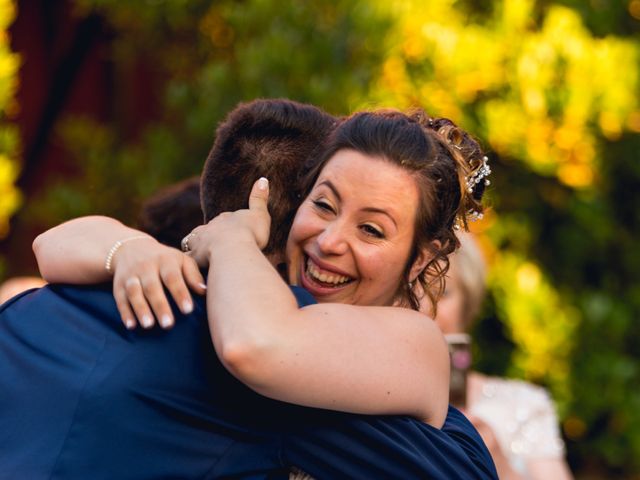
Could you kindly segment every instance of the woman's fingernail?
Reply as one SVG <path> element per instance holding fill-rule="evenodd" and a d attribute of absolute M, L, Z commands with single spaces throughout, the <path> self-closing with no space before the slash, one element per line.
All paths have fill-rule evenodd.
<path fill-rule="evenodd" d="M 150 315 L 143 315 L 141 319 L 141 323 L 144 328 L 150 328 L 153 324 L 153 320 Z"/>
<path fill-rule="evenodd" d="M 205 290 L 207 289 L 207 285 L 203 283 L 199 283 L 198 286 L 203 289 Z"/>
<path fill-rule="evenodd" d="M 258 181 L 258 188 L 261 190 L 266 190 L 268 187 L 269 183 L 267 178 L 263 177 L 261 177 Z"/>
<path fill-rule="evenodd" d="M 192 312 L 193 310 L 193 303 L 189 300 L 185 300 L 182 304 L 182 312 L 186 314 L 188 314 Z"/>
<path fill-rule="evenodd" d="M 126 328 L 130 330 L 135 328 L 136 324 L 134 320 L 129 318 L 128 318 L 124 320 L 124 321 Z"/>
<path fill-rule="evenodd" d="M 168 328 L 172 326 L 173 322 L 173 320 L 169 315 L 165 314 L 160 319 L 160 323 L 163 328 Z"/>

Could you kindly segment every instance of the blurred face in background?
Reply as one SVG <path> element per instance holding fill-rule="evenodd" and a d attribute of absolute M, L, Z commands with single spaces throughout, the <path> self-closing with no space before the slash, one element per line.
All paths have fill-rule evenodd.
<path fill-rule="evenodd" d="M 438 325 L 444 334 L 461 333 L 465 333 L 464 322 L 465 294 L 458 273 L 454 254 L 450 259 L 450 267 L 446 279 L 446 288 L 444 293 L 437 306 L 437 314 L 435 319 Z M 427 305 L 421 305 L 421 307 L 427 307 Z M 425 301 L 424 304 L 429 303 Z"/>

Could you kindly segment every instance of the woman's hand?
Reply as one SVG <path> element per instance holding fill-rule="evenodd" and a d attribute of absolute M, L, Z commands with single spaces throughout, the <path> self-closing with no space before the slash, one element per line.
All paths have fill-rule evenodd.
<path fill-rule="evenodd" d="M 207 291 L 203 278 L 194 260 L 178 250 L 161 244 L 150 237 L 124 243 L 114 255 L 112 262 L 113 277 L 113 292 L 121 318 L 126 327 L 130 329 L 135 328 L 136 320 L 145 328 L 152 328 L 156 319 L 162 328 L 171 328 L 175 321 L 163 286 L 167 288 L 182 313 L 189 314 L 193 309 L 193 302 L 188 288 L 201 295 Z"/>
<path fill-rule="evenodd" d="M 110 281 L 113 272 L 113 291 L 122 320 L 128 328 L 136 327 L 136 318 L 146 328 L 152 327 L 156 318 L 164 328 L 172 327 L 174 320 L 163 286 L 167 288 L 182 312 L 187 313 L 192 310 L 193 304 L 187 285 L 198 294 L 204 294 L 206 289 L 203 278 L 193 260 L 176 249 L 161 245 L 152 237 L 138 230 L 126 226 L 114 219 L 100 216 L 89 216 L 68 221 L 41 234 L 34 240 L 33 247 L 42 277 L 49 283 L 89 284 Z"/>
<path fill-rule="evenodd" d="M 225 212 L 217 216 L 205 225 L 196 227 L 188 237 L 188 255 L 195 260 L 199 266 L 204 268 L 208 265 L 211 252 L 222 241 L 240 242 L 245 241 L 254 242 L 261 249 L 267 246 L 269 237 L 271 221 L 267 206 L 268 196 L 268 179 L 260 178 L 253 186 L 249 199 L 249 208 L 232 212 Z"/>

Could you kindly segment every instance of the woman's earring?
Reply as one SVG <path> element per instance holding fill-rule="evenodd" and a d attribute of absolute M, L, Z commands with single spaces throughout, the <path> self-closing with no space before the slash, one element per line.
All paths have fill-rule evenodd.
<path fill-rule="evenodd" d="M 414 282 L 412 281 L 408 281 L 407 283 L 409 290 L 412 290 L 414 286 Z"/>

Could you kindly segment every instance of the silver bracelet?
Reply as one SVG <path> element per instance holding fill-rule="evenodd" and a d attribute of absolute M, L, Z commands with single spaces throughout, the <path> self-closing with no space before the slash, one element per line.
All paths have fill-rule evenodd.
<path fill-rule="evenodd" d="M 109 274 L 113 274 L 112 269 L 112 261 L 115 254 L 122 245 L 127 242 L 132 240 L 153 238 L 147 235 L 139 235 L 116 241 L 109 251 L 106 257 L 105 262 L 105 269 Z"/>

